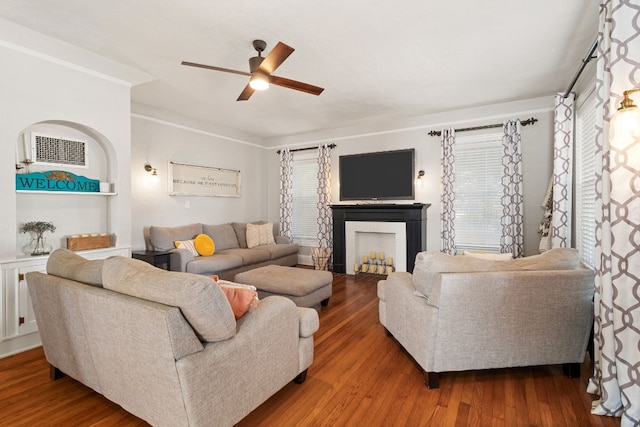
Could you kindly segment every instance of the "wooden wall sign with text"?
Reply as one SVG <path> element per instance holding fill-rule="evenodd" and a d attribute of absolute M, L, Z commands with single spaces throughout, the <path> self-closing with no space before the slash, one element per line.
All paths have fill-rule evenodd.
<path fill-rule="evenodd" d="M 169 187 L 168 191 L 169 195 L 217 196 L 218 197 L 240 197 L 240 171 L 200 166 L 191 165 L 169 162 Z"/>
<path fill-rule="evenodd" d="M 25 174 L 16 174 L 16 190 L 27 191 L 75 192 L 100 192 L 100 181 L 88 178 L 64 171 L 49 171 L 47 172 L 36 172 Z"/>

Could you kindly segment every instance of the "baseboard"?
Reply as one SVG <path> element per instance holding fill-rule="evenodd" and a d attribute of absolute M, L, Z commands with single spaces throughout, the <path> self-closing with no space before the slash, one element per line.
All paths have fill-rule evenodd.
<path fill-rule="evenodd" d="M 314 264 L 311 255 L 303 255 L 299 254 L 298 257 L 298 264 L 303 265 L 313 266 Z"/>
<path fill-rule="evenodd" d="M 42 345 L 40 337 L 38 332 L 32 333 L 10 339 L 0 342 L 0 358 L 7 357 L 16 354 L 38 347 Z"/>

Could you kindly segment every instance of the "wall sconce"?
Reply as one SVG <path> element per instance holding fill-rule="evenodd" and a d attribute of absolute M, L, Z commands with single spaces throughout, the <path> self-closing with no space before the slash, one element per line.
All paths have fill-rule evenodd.
<path fill-rule="evenodd" d="M 423 170 L 421 170 L 418 172 L 417 179 L 420 180 L 425 176 L 425 171 Z"/>
<path fill-rule="evenodd" d="M 150 172 L 151 172 L 152 177 L 157 177 L 157 172 L 156 168 L 153 168 L 150 164 L 146 163 L 144 167 L 145 171 Z"/>
<path fill-rule="evenodd" d="M 640 139 L 640 109 L 633 102 L 629 95 L 636 92 L 640 92 L 640 89 L 632 89 L 623 92 L 623 98 L 618 109 L 613 115 L 610 122 L 610 141 L 614 142 L 618 148 L 622 148 Z"/>

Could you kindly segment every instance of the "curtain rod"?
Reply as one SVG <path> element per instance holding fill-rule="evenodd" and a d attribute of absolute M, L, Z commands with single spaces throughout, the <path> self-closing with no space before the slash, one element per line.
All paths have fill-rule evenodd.
<path fill-rule="evenodd" d="M 459 129 L 455 129 L 456 132 L 459 132 L 477 130 L 495 128 L 501 127 L 504 125 L 500 123 L 501 124 L 495 124 L 479 126 L 464 128 Z M 533 125 L 539 120 L 533 117 L 520 122 L 522 126 Z M 428 133 L 429 136 L 441 136 L 442 131 L 437 131 L 433 130 Z"/>
<path fill-rule="evenodd" d="M 292 152 L 310 150 L 316 149 L 319 147 L 307 147 L 305 148 L 291 149 L 290 151 Z M 332 149 L 336 147 L 336 144 L 332 144 L 334 143 L 328 145 L 328 148 Z M 279 150 L 275 153 L 280 154 L 282 150 Z"/>
<path fill-rule="evenodd" d="M 592 59 L 597 58 L 594 55 L 598 45 L 598 38 L 596 37 L 589 51 L 586 56 L 582 59 L 581 64 L 576 74 L 571 82 L 569 87 L 562 97 L 567 98 L 580 76 L 586 66 Z"/>

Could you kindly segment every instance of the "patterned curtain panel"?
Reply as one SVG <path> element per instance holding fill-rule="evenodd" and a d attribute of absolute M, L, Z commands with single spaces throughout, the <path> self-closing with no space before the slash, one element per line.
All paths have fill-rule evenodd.
<path fill-rule="evenodd" d="M 564 247 L 571 247 L 572 190 L 574 131 L 574 94 L 570 93 L 566 98 L 561 94 L 555 95 L 554 143 L 552 205 L 551 234 L 551 242 L 552 248 Z"/>
<path fill-rule="evenodd" d="M 292 210 L 293 162 L 293 157 L 291 152 L 288 148 L 282 150 L 280 154 L 280 234 L 289 238 L 290 240 L 292 237 Z"/>
<path fill-rule="evenodd" d="M 596 234 L 595 279 L 594 373 L 588 384 L 588 392 L 600 396 L 593 404 L 592 413 L 600 415 L 621 416 L 621 427 L 640 426 L 640 252 L 638 248 L 638 231 L 640 227 L 640 201 L 637 191 L 640 172 L 639 139 L 617 137 L 610 141 L 609 118 L 619 105 L 624 90 L 640 87 L 640 38 L 637 33 L 640 22 L 640 9 L 636 3 L 622 0 L 603 0 L 601 4 L 596 87 L 597 102 L 596 119 Z"/>
<path fill-rule="evenodd" d="M 502 231 L 500 253 L 512 253 L 514 258 L 522 257 L 524 250 L 523 239 L 523 201 L 522 182 L 521 125 L 519 120 L 506 122 L 503 127 L 504 132 L 503 143 L 503 176 L 502 180 L 503 194 L 501 202 L 503 211 L 501 219 Z"/>
<path fill-rule="evenodd" d="M 333 249 L 333 234 L 332 211 L 330 207 L 331 203 L 331 166 L 330 147 L 326 144 L 319 146 L 318 150 L 318 206 L 318 223 L 319 227 L 318 236 L 319 246 L 323 248 Z"/>
<path fill-rule="evenodd" d="M 441 213 L 440 217 L 441 223 L 441 252 L 449 254 L 455 254 L 455 231 L 454 227 L 455 215 L 454 203 L 455 197 L 455 167 L 455 132 L 453 128 L 442 129 L 441 140 L 441 194 L 440 198 L 441 204 Z"/>

